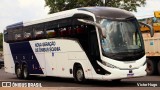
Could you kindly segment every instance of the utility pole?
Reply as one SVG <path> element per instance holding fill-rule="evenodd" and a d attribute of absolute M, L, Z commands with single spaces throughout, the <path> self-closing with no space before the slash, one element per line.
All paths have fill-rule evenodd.
<path fill-rule="evenodd" d="M 106 0 L 102 0 L 104 6 L 105 6 Z"/>
<path fill-rule="evenodd" d="M 110 0 L 100 0 L 102 1 L 104 6 L 106 6 L 106 3 L 110 2 L 108 1 Z"/>

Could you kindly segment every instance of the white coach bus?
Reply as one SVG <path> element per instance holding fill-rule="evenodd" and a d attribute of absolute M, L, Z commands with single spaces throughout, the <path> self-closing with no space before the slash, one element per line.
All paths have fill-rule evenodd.
<path fill-rule="evenodd" d="M 69 78 L 74 78 L 78 82 L 82 82 L 87 79 L 106 80 L 119 80 L 123 78 L 138 77 L 146 75 L 146 59 L 143 40 L 140 30 L 139 24 L 136 19 L 134 15 L 124 10 L 108 7 L 82 7 L 84 8 L 79 8 L 56 13 L 51 15 L 47 18 L 39 20 L 28 22 L 22 22 L 10 25 L 6 27 L 6 30 L 4 30 L 4 43 L 3 43 L 5 71 L 9 73 L 13 73 L 16 74 L 17 78 L 26 79 L 33 75 L 39 75 L 60 77 Z M 153 36 L 152 27 L 145 25 L 151 29 L 151 36 Z"/>

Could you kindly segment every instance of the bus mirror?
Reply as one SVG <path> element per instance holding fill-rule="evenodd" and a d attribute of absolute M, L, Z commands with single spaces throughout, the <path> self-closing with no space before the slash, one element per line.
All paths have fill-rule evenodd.
<path fill-rule="evenodd" d="M 150 30 L 150 36 L 153 37 L 154 35 L 154 31 L 152 26 L 151 25 L 140 22 L 139 21 L 140 24 L 145 26 L 149 28 Z"/>
<path fill-rule="evenodd" d="M 102 29 L 100 25 L 100 24 L 97 23 L 89 20 L 81 19 L 77 19 L 78 21 L 92 25 L 97 26 L 95 27 L 100 28 L 97 30 L 100 30 L 100 34 L 101 34 L 103 38 L 106 38 L 106 33 L 105 32 L 107 31 L 103 30 Z"/>

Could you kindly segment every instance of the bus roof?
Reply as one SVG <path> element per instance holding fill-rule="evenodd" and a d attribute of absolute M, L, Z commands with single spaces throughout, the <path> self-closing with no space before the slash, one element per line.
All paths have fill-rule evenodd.
<path fill-rule="evenodd" d="M 24 23 L 24 26 L 27 26 L 35 24 L 47 22 L 51 21 L 65 18 L 70 17 L 74 15 L 75 12 L 76 14 L 77 9 L 70 9 L 72 10 L 68 10 L 55 13 L 49 15 L 45 18 L 38 20 L 31 21 L 27 22 Z"/>
<path fill-rule="evenodd" d="M 14 24 L 7 26 L 7 30 L 8 28 L 12 28 L 22 26 L 27 26 L 36 24 L 46 22 L 60 19 L 70 17 L 77 13 L 79 13 L 81 11 L 85 11 L 89 13 L 93 13 L 96 17 L 100 16 L 103 17 L 115 19 L 118 18 L 124 19 L 128 18 L 133 17 L 135 16 L 133 14 L 128 12 L 128 11 L 116 8 L 110 7 L 80 7 L 82 8 L 78 8 L 64 11 L 56 13 L 50 15 L 49 14 L 47 18 L 42 19 L 28 22 L 22 22 Z"/>
<path fill-rule="evenodd" d="M 109 18 L 114 19 L 118 18 L 119 20 L 119 18 L 124 19 L 132 17 L 133 17 L 135 16 L 131 13 L 125 10 L 117 8 L 109 7 L 84 7 L 82 8 L 78 8 L 78 10 L 83 10 L 88 11 L 94 14 L 96 15 L 94 16 L 100 17 L 98 16 Z"/>
<path fill-rule="evenodd" d="M 17 23 L 6 26 L 8 27 L 5 28 L 9 29 L 18 27 L 22 27 L 23 26 L 23 22 L 19 22 Z"/>

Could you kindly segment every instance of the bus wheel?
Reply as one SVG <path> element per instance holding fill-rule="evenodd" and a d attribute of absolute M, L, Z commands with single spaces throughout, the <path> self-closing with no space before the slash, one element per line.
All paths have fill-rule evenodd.
<path fill-rule="evenodd" d="M 157 67 L 158 67 L 158 72 L 160 76 L 160 62 L 159 60 Z"/>
<path fill-rule="evenodd" d="M 79 83 L 83 83 L 85 80 L 84 74 L 83 70 L 81 66 L 79 66 L 75 68 L 75 74 L 74 72 L 75 75 L 74 76 L 75 80 Z"/>
<path fill-rule="evenodd" d="M 27 65 L 23 65 L 22 74 L 23 72 L 23 77 L 24 79 L 28 79 L 29 78 L 29 74 L 28 70 Z"/>
<path fill-rule="evenodd" d="M 147 67 L 146 72 L 147 70 L 147 75 L 151 75 L 154 74 L 155 70 L 155 65 L 153 61 L 148 59 L 147 62 Z"/>
<path fill-rule="evenodd" d="M 20 65 L 17 65 L 15 69 L 15 72 L 18 79 L 22 79 L 23 78 L 22 75 L 22 71 L 20 67 Z"/>

